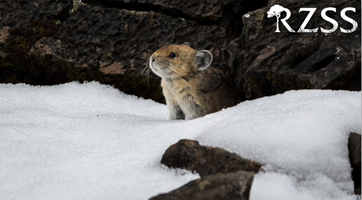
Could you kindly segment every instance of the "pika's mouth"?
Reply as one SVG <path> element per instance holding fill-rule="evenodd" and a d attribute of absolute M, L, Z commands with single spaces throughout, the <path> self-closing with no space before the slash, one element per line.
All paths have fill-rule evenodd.
<path fill-rule="evenodd" d="M 149 66 L 151 70 L 152 71 L 157 75 L 162 78 L 163 76 L 163 71 L 157 67 L 157 64 L 156 64 L 150 60 Z"/>
<path fill-rule="evenodd" d="M 154 66 L 152 62 L 150 65 L 151 69 L 157 71 L 161 71 L 161 70 Z"/>
<path fill-rule="evenodd" d="M 165 68 L 162 67 L 162 65 L 158 65 L 158 63 L 155 59 L 154 60 L 152 56 L 150 59 L 149 66 L 153 73 L 154 73 L 158 76 L 162 78 L 166 76 L 168 74 L 165 72 Z"/>
<path fill-rule="evenodd" d="M 154 61 L 155 61 L 151 55 L 149 62 L 149 64 L 150 68 L 154 71 L 160 71 L 160 69 L 154 66 Z"/>

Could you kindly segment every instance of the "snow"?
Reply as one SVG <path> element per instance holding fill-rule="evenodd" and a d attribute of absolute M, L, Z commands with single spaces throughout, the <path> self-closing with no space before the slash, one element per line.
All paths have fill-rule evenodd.
<path fill-rule="evenodd" d="M 109 86 L 93 82 L 83 84 L 71 83 L 55 86 L 31 86 L 23 84 L 0 84 L 0 199 L 147 199 L 160 193 L 164 193 L 177 188 L 192 180 L 199 178 L 198 174 L 193 174 L 184 170 L 172 170 L 160 164 L 160 159 L 167 148 L 181 139 L 191 139 L 199 141 L 202 145 L 217 146 L 238 154 L 243 157 L 266 164 L 262 171 L 256 174 L 251 191 L 250 200 L 307 200 L 350 200 L 359 198 L 353 194 L 353 183 L 350 176 L 347 143 L 349 133 L 353 131 L 361 133 L 361 92 L 314 90 L 289 91 L 283 94 L 240 103 L 239 105 L 190 121 L 169 121 L 167 106 L 125 94 Z"/>

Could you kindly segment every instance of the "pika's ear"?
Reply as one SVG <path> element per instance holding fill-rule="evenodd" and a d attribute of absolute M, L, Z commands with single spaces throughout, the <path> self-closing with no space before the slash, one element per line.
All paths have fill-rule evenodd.
<path fill-rule="evenodd" d="M 189 42 L 185 42 L 181 45 L 185 45 L 190 46 L 190 43 Z"/>
<path fill-rule="evenodd" d="M 211 52 L 210 52 L 206 50 L 201 50 L 196 52 L 196 63 L 198 67 L 198 70 L 203 70 L 210 66 L 213 60 L 213 56 L 212 56 Z"/>

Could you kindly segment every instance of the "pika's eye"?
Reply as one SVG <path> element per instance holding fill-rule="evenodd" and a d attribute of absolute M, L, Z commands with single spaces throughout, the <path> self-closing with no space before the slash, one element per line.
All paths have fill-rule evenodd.
<path fill-rule="evenodd" d="M 173 52 L 172 51 L 169 55 L 170 58 L 175 58 L 176 56 L 177 55 Z"/>

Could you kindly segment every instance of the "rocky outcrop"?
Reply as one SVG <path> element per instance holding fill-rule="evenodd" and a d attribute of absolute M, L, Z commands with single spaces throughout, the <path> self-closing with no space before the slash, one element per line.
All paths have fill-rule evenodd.
<path fill-rule="evenodd" d="M 352 178 L 354 182 L 355 188 L 355 193 L 361 195 L 361 134 L 355 133 L 351 133 L 348 141 L 348 145 L 350 162 L 352 169 Z"/>
<path fill-rule="evenodd" d="M 263 0 L 258 2 L 231 0 L 224 1 L 212 0 L 204 3 L 189 1 L 107 0 L 83 0 L 87 5 L 82 5 L 74 12 L 70 12 L 73 2 L 69 0 L 46 0 L 44 1 L 32 1 L 0 2 L 0 56 L 5 57 L 10 54 L 23 55 L 27 57 L 29 53 L 38 56 L 33 65 L 46 66 L 48 59 L 72 64 L 66 69 L 57 69 L 58 73 L 65 71 L 59 80 L 46 80 L 54 70 L 44 69 L 36 76 L 29 75 L 35 73 L 14 59 L 4 58 L 0 64 L 0 71 L 5 78 L 0 77 L 0 82 L 23 82 L 33 84 L 55 84 L 75 80 L 82 81 L 93 80 L 112 85 L 128 93 L 160 101 L 159 78 L 152 75 L 148 85 L 144 70 L 148 63 L 149 55 L 160 47 L 167 44 L 189 42 L 194 49 L 209 49 L 214 55 L 213 66 L 226 72 L 229 85 L 238 88 L 238 95 L 243 99 L 251 99 L 283 92 L 287 90 L 304 88 L 360 90 L 360 1 L 305 1 L 283 0 L 277 3 L 291 10 L 292 17 L 288 21 L 291 27 L 297 31 L 306 16 L 306 12 L 298 12 L 301 7 L 314 7 L 318 8 L 306 28 L 322 27 L 331 29 L 331 24 L 320 17 L 321 10 L 326 5 L 336 7 L 337 13 L 326 13 L 339 22 L 339 27 L 350 28 L 351 24 L 341 19 L 339 12 L 346 7 L 356 7 L 356 12 L 347 12 L 348 16 L 358 22 L 358 29 L 353 33 L 347 34 L 336 31 L 330 34 L 314 33 L 290 33 L 280 24 L 281 33 L 275 33 L 276 18 L 266 18 L 266 12 L 277 2 Z M 125 77 L 131 78 L 133 82 L 139 82 L 139 88 L 125 83 Z M 18 79 L 19 73 L 30 76 Z M 70 71 L 84 71 L 81 75 Z M 4 71 L 3 66 L 12 66 Z M 10 45 L 18 47 L 15 51 Z M 88 73 L 93 74 L 92 76 L 83 75 Z M 28 44 L 23 43 L 29 38 Z M 243 16 L 248 11 L 248 17 Z M 45 64 L 43 58 L 47 58 Z M 146 95 L 150 93 L 158 95 Z"/>
<path fill-rule="evenodd" d="M 361 1 L 355 1 L 341 0 L 306 1 L 284 0 L 278 1 L 270 0 L 267 7 L 250 12 L 243 18 L 244 26 L 242 36 L 230 43 L 229 47 L 230 51 L 236 54 L 233 61 L 238 67 L 237 82 L 238 89 L 245 99 L 252 99 L 268 95 L 271 95 L 293 89 L 311 88 L 318 89 L 335 89 L 360 90 L 361 57 L 360 31 L 361 21 Z M 339 26 L 347 29 L 351 29 L 352 25 L 341 18 L 340 13 L 343 8 L 350 7 L 356 8 L 356 12 L 347 12 L 347 16 L 357 21 L 358 25 L 357 30 L 352 33 L 342 33 L 339 28 L 335 32 L 327 34 L 320 31 L 313 33 L 291 33 L 279 22 L 280 33 L 276 33 L 276 17 L 268 18 L 266 14 L 271 7 L 277 3 L 291 11 L 291 16 L 287 21 L 291 28 L 297 31 L 303 22 L 309 12 L 299 12 L 299 8 L 318 8 L 309 22 L 306 28 L 310 29 L 320 27 L 327 29 L 331 29 L 333 25 L 321 18 L 321 12 L 323 8 L 330 7 L 335 7 L 337 12 L 327 12 L 327 15 L 332 17 L 337 21 Z M 279 18 L 283 19 L 286 16 L 284 11 Z"/>
<path fill-rule="evenodd" d="M 249 198 L 250 190 L 255 173 L 242 171 L 237 171 L 237 172 L 225 174 L 218 174 L 206 176 L 200 179 L 192 181 L 181 187 L 177 189 L 166 194 L 161 194 L 155 197 L 151 198 L 151 200 L 211 200 L 248 200 Z"/>
<path fill-rule="evenodd" d="M 162 158 L 161 163 L 169 167 L 174 168 L 181 168 L 196 172 L 202 177 L 213 174 L 220 173 L 228 173 L 237 171 L 241 170 L 245 171 L 258 172 L 262 165 L 256 162 L 242 158 L 237 155 L 220 148 L 201 146 L 197 141 L 189 140 L 184 139 L 172 145 L 167 149 Z"/>

